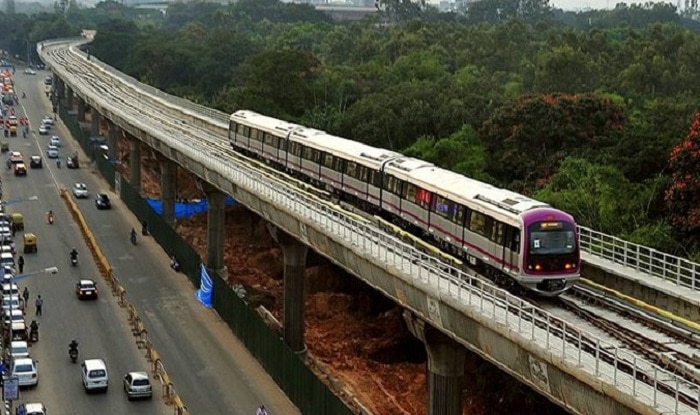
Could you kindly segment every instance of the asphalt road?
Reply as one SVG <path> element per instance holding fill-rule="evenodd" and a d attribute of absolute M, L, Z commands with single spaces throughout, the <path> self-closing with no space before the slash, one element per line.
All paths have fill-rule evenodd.
<path fill-rule="evenodd" d="M 79 149 L 59 120 L 50 133 L 59 135 L 64 143 L 59 152 L 64 162 L 61 169 L 45 157 L 45 148 L 50 136 L 39 136 L 37 130 L 42 117 L 50 113 L 52 107 L 43 92 L 43 80 L 49 73 L 41 70 L 34 76 L 22 74 L 19 68 L 14 78 L 18 93 L 27 92 L 27 98 L 20 100 L 32 124 L 30 137 L 10 138 L 10 149 L 23 151 L 26 161 L 33 154 L 41 154 L 44 159 L 44 170 L 30 170 L 26 178 L 16 178 L 3 169 L 5 200 L 9 201 L 7 211 L 24 213 L 28 231 L 37 232 L 39 239 L 39 253 L 26 255 L 25 273 L 56 265 L 60 269 L 57 275 L 36 275 L 25 280 L 32 295 L 30 302 L 32 314 L 35 294 L 45 296 L 43 316 L 39 317 L 41 339 L 31 353 L 40 362 L 40 386 L 24 394 L 21 400 L 42 400 L 52 413 L 71 414 L 158 414 L 172 411 L 160 402 L 158 389 L 152 402 L 128 402 L 120 389 L 123 372 L 148 368 L 142 351 L 137 349 L 126 320 L 126 312 L 118 306 L 100 277 L 85 245 L 58 194 L 56 183 L 69 189 L 76 182 L 86 183 L 91 197 L 77 201 L 101 247 L 148 329 L 149 337 L 162 359 L 176 389 L 191 414 L 254 414 L 257 406 L 264 403 L 271 415 L 300 413 L 214 312 L 201 306 L 194 298 L 194 289 L 185 276 L 170 270 L 168 257 L 151 238 L 139 236 L 139 246 L 130 245 L 128 234 L 132 227 L 140 231 L 138 221 L 113 193 L 109 192 L 113 207 L 111 211 L 97 211 L 92 200 L 96 191 L 109 189 L 84 154 L 80 150 L 81 170 L 65 169 L 65 157 Z M 66 346 L 72 337 L 81 343 L 81 357 L 101 357 L 107 362 L 112 387 L 106 395 L 86 395 L 82 390 L 78 366 L 69 362 Z M 84 275 L 96 279 L 102 289 L 98 302 L 78 302 L 73 291 L 76 280 Z M 78 269 L 70 267 L 68 255 L 73 246 L 80 252 Z M 45 214 L 50 208 L 56 213 L 56 223 L 50 226 L 45 223 Z"/>

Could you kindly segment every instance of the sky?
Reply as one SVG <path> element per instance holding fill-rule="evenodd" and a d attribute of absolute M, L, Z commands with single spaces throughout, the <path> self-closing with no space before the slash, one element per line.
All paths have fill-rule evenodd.
<path fill-rule="evenodd" d="M 566 10 L 576 10 L 574 11 L 585 9 L 613 9 L 617 3 L 623 2 L 629 4 L 638 3 L 645 3 L 649 1 L 656 3 L 657 2 L 664 2 L 664 1 L 654 0 L 641 0 L 633 1 L 611 0 L 550 0 L 550 4 L 554 7 Z M 671 1 L 672 5 L 677 5 L 676 0 Z M 684 4 L 684 0 L 681 0 L 681 4 Z M 669 1 L 665 1 L 667 4 Z"/>

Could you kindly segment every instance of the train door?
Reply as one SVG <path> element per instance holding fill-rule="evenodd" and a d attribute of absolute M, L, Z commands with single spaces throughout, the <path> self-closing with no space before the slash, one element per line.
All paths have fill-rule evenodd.
<path fill-rule="evenodd" d="M 507 250 L 505 245 L 507 225 L 494 219 L 493 220 L 491 230 L 491 236 L 490 240 L 491 246 L 491 253 L 498 263 L 499 264 L 492 264 L 505 272 L 508 272 L 510 264 L 508 260 Z"/>

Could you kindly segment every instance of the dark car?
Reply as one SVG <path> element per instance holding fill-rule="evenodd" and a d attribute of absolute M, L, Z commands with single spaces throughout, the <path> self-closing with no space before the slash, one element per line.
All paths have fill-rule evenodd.
<path fill-rule="evenodd" d="M 78 169 L 79 167 L 79 160 L 77 156 L 72 156 L 67 158 L 66 163 L 67 168 L 72 169 Z"/>
<path fill-rule="evenodd" d="M 43 166 L 43 164 L 41 156 L 31 156 L 30 163 L 30 167 L 33 168 L 42 168 Z"/>
<path fill-rule="evenodd" d="M 95 201 L 95 205 L 97 209 L 111 209 L 111 203 L 109 198 L 107 194 L 102 193 L 98 193 L 96 196 Z"/>
<path fill-rule="evenodd" d="M 94 280 L 87 279 L 83 279 L 76 283 L 76 293 L 79 299 L 97 299 L 98 295 L 98 289 Z"/>

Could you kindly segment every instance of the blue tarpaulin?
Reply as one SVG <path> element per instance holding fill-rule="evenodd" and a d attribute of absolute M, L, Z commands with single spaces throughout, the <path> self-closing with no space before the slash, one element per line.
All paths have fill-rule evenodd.
<path fill-rule="evenodd" d="M 196 290 L 195 296 L 204 306 L 208 308 L 212 306 L 212 302 L 213 282 L 208 274 L 204 264 L 200 264 L 200 289 Z"/>
<path fill-rule="evenodd" d="M 208 203 L 206 199 L 203 199 L 198 201 L 182 202 L 177 202 L 175 205 L 175 218 L 186 218 L 195 214 L 206 212 L 208 209 Z M 154 210 L 160 215 L 162 215 L 162 200 L 147 198 L 146 200 L 153 210 Z M 236 202 L 231 196 L 227 196 L 225 200 L 225 206 L 233 206 Z"/>

